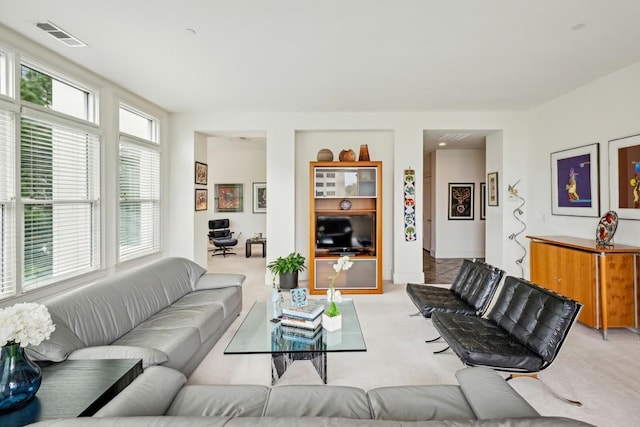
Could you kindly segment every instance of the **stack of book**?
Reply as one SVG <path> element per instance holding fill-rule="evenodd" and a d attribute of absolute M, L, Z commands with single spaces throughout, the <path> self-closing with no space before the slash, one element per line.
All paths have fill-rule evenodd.
<path fill-rule="evenodd" d="M 321 320 L 324 309 L 324 305 L 314 300 L 308 300 L 308 305 L 300 307 L 286 307 L 282 309 L 282 316 L 281 321 L 283 337 L 288 336 L 298 338 L 306 338 L 312 340 L 321 331 L 322 327 Z"/>

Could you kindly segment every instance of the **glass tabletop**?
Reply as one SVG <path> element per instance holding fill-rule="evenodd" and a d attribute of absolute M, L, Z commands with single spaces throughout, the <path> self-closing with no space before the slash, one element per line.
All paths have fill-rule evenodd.
<path fill-rule="evenodd" d="M 256 301 L 246 316 L 225 350 L 223 354 L 284 353 L 339 352 L 348 351 L 366 351 L 366 347 L 355 308 L 352 300 L 344 299 L 338 306 L 342 316 L 342 328 L 338 330 L 329 332 L 323 328 L 313 336 L 305 331 L 296 332 L 295 328 L 287 327 L 277 322 L 272 322 L 273 317 L 273 303 L 264 301 Z M 328 302 L 317 299 L 326 306 Z"/>

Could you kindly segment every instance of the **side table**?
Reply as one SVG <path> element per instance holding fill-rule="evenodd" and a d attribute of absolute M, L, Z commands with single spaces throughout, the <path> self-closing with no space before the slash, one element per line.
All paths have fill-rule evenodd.
<path fill-rule="evenodd" d="M 4 427 L 14 426 L 19 427 L 39 421 L 50 419 L 90 416 L 94 414 L 134 380 L 137 376 L 143 372 L 141 359 L 110 359 L 108 360 L 69 360 L 42 367 L 42 382 L 35 398 L 26 405 L 16 410 L 0 415 L 0 425 Z"/>
<path fill-rule="evenodd" d="M 250 239 L 246 239 L 245 248 L 245 253 L 247 258 L 251 256 L 252 251 L 251 250 L 251 246 L 255 244 L 257 245 L 261 245 L 262 247 L 262 258 L 266 257 L 266 238 L 248 238 Z"/>

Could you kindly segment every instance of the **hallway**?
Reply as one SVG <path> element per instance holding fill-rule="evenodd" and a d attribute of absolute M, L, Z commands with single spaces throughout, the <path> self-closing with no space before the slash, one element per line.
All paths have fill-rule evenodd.
<path fill-rule="evenodd" d="M 462 258 L 436 259 L 431 256 L 428 251 L 423 250 L 423 268 L 426 284 L 451 284 L 454 280 L 459 270 L 463 260 Z"/>

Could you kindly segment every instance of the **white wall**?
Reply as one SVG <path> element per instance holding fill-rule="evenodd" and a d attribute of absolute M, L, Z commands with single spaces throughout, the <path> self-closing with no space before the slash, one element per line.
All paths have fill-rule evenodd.
<path fill-rule="evenodd" d="M 524 169 L 525 158 L 516 154 L 521 152 L 520 146 L 526 139 L 526 127 L 521 113 L 492 113 L 478 112 L 456 113 L 234 113 L 201 112 L 195 113 L 174 114 L 171 118 L 171 174 L 169 178 L 171 204 L 170 223 L 181 225 L 167 230 L 169 234 L 168 249 L 172 255 L 193 258 L 194 239 L 206 239 L 206 225 L 195 232 L 192 195 L 183 188 L 193 188 L 193 176 L 183 171 L 193 169 L 194 132 L 211 133 L 226 131 L 254 131 L 259 128 L 267 133 L 266 167 L 270 207 L 278 206 L 267 213 L 267 235 L 272 236 L 277 232 L 278 238 L 268 240 L 267 262 L 295 250 L 307 250 L 308 243 L 301 243 L 308 235 L 308 211 L 298 209 L 309 200 L 298 193 L 298 189 L 306 188 L 307 177 L 301 187 L 298 181 L 299 166 L 306 170 L 309 161 L 315 159 L 317 150 L 304 153 L 304 144 L 298 144 L 298 135 L 306 131 L 319 132 L 323 131 L 388 133 L 393 135 L 393 147 L 380 154 L 369 144 L 371 158 L 383 161 L 383 179 L 392 190 L 385 190 L 384 200 L 391 203 L 391 215 L 385 213 L 384 252 L 393 254 L 385 259 L 386 271 L 395 283 L 418 282 L 423 281 L 422 262 L 422 229 L 418 230 L 417 242 L 405 242 L 402 232 L 403 216 L 402 171 L 411 166 L 418 177 L 423 176 L 422 153 L 422 137 L 424 129 L 474 129 L 492 131 L 501 130 L 505 153 L 487 154 L 496 158 L 515 158 L 509 165 L 499 165 L 500 175 L 508 177 Z M 508 243 L 507 235 L 503 232 L 493 238 L 492 244 L 500 258 L 504 257 L 502 247 Z M 419 187 L 416 196 L 418 206 L 423 206 L 422 191 Z M 416 218 L 418 225 L 422 222 L 422 209 L 418 207 Z M 344 143 L 336 139 L 329 148 L 343 147 Z M 350 143 L 355 151 L 363 141 L 357 140 Z M 494 228 L 504 230 L 503 224 L 496 224 Z M 496 221 L 501 220 L 501 215 L 494 215 Z M 306 159 L 296 163 L 298 157 Z"/>
<path fill-rule="evenodd" d="M 540 106 L 530 112 L 532 144 L 524 154 L 530 160 L 527 205 L 536 207 L 528 217 L 528 233 L 534 235 L 568 235 L 591 239 L 595 239 L 595 229 L 599 218 L 593 217 L 560 216 L 551 214 L 551 198 L 550 153 L 598 142 L 600 146 L 600 215 L 609 210 L 609 164 L 608 141 L 618 138 L 640 133 L 640 63 L 636 63 L 624 69 L 598 80 L 571 93 Z M 640 222 L 621 218 L 614 239 L 615 243 L 640 246 Z"/>
<path fill-rule="evenodd" d="M 485 257 L 485 220 L 480 220 L 480 182 L 486 182 L 485 163 L 485 150 L 436 150 L 433 155 L 435 155 L 435 192 L 434 197 L 436 210 L 434 219 L 437 236 L 435 240 L 433 255 L 438 258 L 468 258 Z M 449 183 L 474 183 L 473 201 L 474 205 L 473 220 L 449 220 Z"/>

